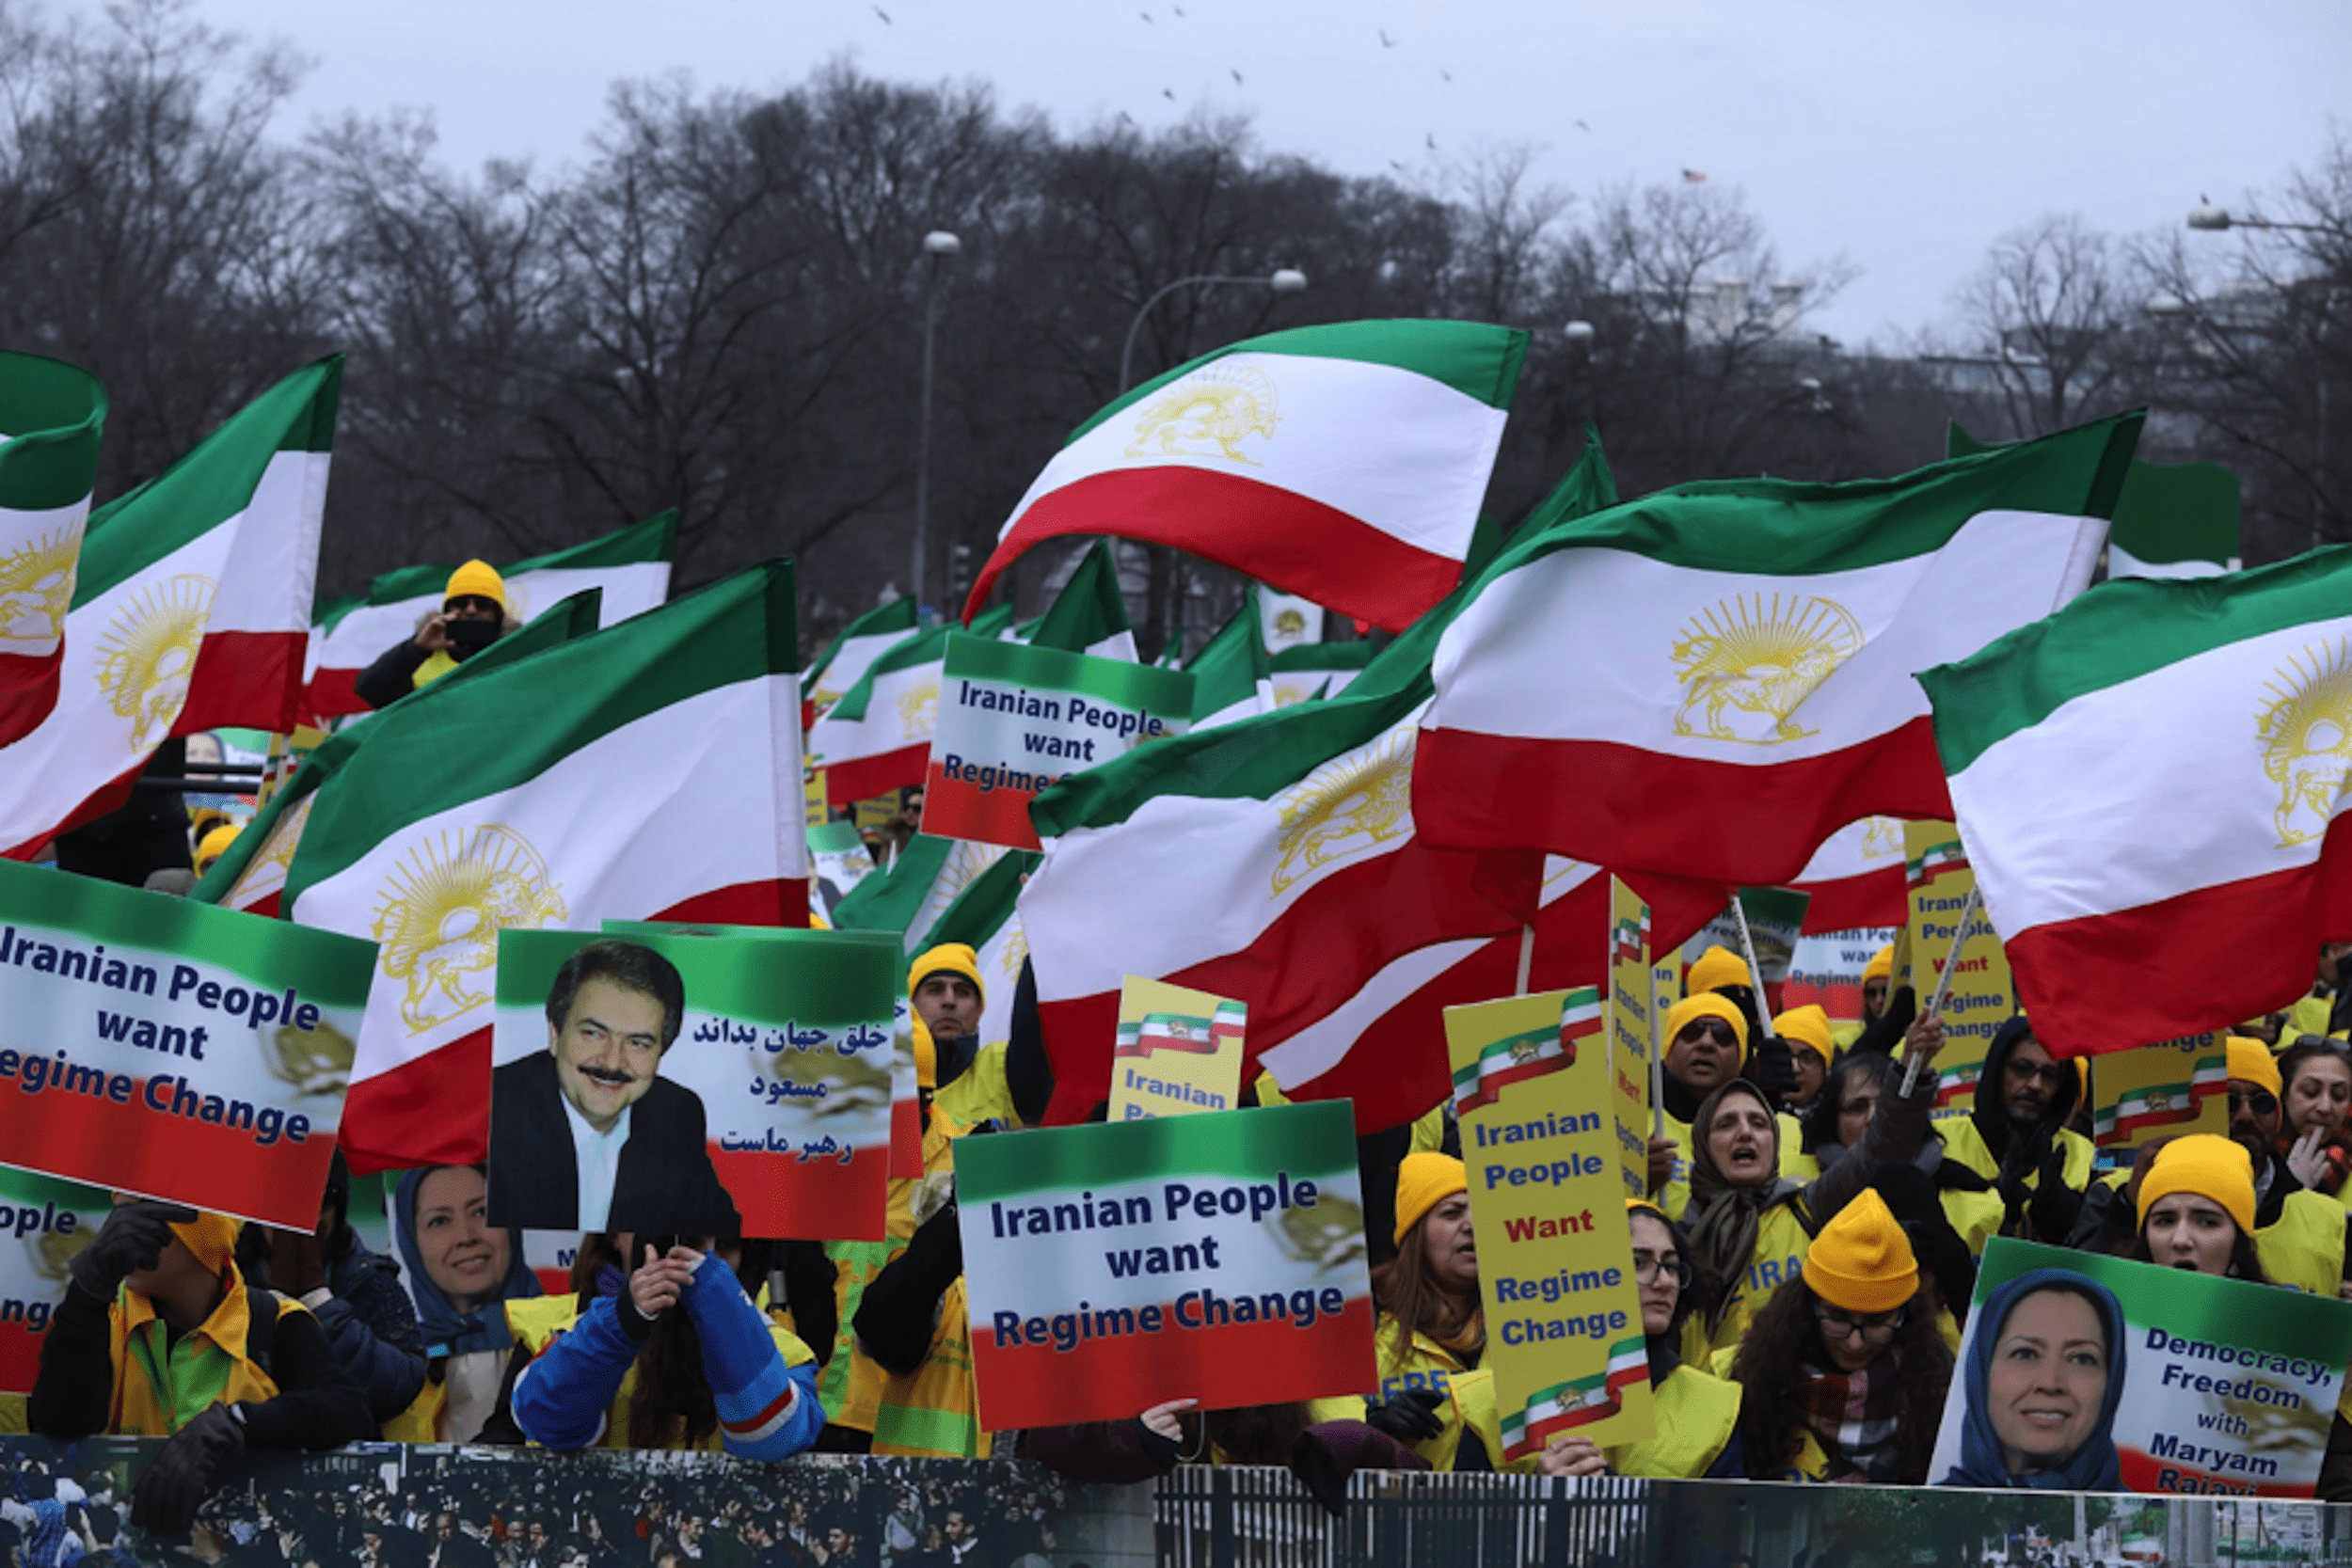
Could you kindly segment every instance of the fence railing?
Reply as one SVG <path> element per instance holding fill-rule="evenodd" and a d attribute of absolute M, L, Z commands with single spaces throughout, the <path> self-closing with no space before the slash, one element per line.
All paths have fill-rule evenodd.
<path fill-rule="evenodd" d="M 1646 1482 L 1611 1478 L 1574 1481 L 1507 1476 L 1360 1471 L 1350 1480 L 1346 1511 L 1334 1517 L 1284 1470 L 1198 1466 L 1180 1469 L 1158 1483 L 1153 1499 L 1158 1568 L 1564 1568 L 1609 1562 L 1627 1568 L 1668 1561 L 1650 1548 L 1655 1523 Z"/>

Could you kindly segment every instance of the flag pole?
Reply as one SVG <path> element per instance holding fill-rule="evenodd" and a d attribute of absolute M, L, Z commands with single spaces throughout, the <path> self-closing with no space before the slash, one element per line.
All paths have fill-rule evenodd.
<path fill-rule="evenodd" d="M 1515 994 L 1520 996 L 1528 995 L 1535 934 L 1534 925 L 1523 926 L 1518 954 Z"/>
<path fill-rule="evenodd" d="M 1749 974 L 1752 992 L 1756 998 L 1756 1015 L 1760 1039 L 1772 1037 L 1770 1010 L 1765 1003 L 1761 973 L 1747 919 L 1737 888 L 1730 898 L 1730 910 L 1735 921 L 1743 958 Z"/>
<path fill-rule="evenodd" d="M 1939 1014 L 1948 995 L 1954 968 L 1959 959 L 1968 930 L 1980 907 L 1980 890 L 1972 886 L 1960 915 L 1952 943 L 1940 972 L 1938 984 L 1929 1006 L 1921 1017 Z M 1907 1066 L 1899 1095 L 1907 1100 L 1915 1083 L 1922 1059 L 1907 1052 Z"/>
<path fill-rule="evenodd" d="M 288 738 L 285 735 L 274 732 L 256 799 L 256 811 L 265 806 L 282 784 L 280 767 L 287 754 Z"/>
<path fill-rule="evenodd" d="M 1664 1137 L 1666 1133 L 1662 1099 L 1663 1074 L 1662 1060 L 1668 1042 L 1661 1042 L 1659 1036 L 1663 1018 L 1654 958 L 1645 949 L 1646 968 L 1653 1022 L 1650 1059 L 1650 1101 L 1653 1111 L 1652 1137 Z"/>

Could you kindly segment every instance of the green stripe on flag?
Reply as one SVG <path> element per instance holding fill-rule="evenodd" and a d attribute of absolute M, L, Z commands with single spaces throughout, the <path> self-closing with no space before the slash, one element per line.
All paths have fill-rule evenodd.
<path fill-rule="evenodd" d="M 912 598 L 901 596 L 878 607 L 854 619 L 840 630 L 807 667 L 803 683 L 803 695 L 810 694 L 843 645 L 851 639 L 882 635 L 893 631 L 911 632 L 915 628 L 918 608 Z"/>
<path fill-rule="evenodd" d="M 1041 853 L 1011 849 L 993 863 L 958 894 L 926 936 L 926 947 L 957 942 L 970 946 L 977 952 L 982 951 L 1014 911 L 1023 879 L 1042 864 Z"/>
<path fill-rule="evenodd" d="M 2183 579 L 2122 579 L 2098 584 L 2053 616 L 2008 633 L 1967 659 L 1918 674 L 1933 706 L 1936 740 L 1947 775 L 1959 775 L 1993 744 L 2047 720 L 2074 699 L 2236 643 L 2307 624 L 2341 619 L 2352 609 L 2352 545 L 2334 545 L 2280 562 L 2221 577 Z"/>
<path fill-rule="evenodd" d="M 106 390 L 95 376 L 78 367 L 40 356 L 0 352 L 0 507 L 20 511 L 51 511 L 75 505 L 91 496 L 108 404 Z"/>
<path fill-rule="evenodd" d="M 668 561 L 673 558 L 679 512 L 674 507 L 631 525 L 573 546 L 511 562 L 498 568 L 502 578 L 510 578 L 531 572 L 552 569 L 580 570 Z M 376 576 L 364 594 L 328 602 L 314 610 L 314 625 L 328 631 L 353 609 L 442 594 L 453 566 L 418 563 Z"/>
<path fill-rule="evenodd" d="M 1357 322 L 1290 329 L 1243 341 L 1186 362 L 1135 388 L 1073 431 L 1068 441 L 1075 441 L 1115 415 L 1156 394 L 1163 388 L 1216 360 L 1236 354 L 1278 354 L 1381 365 L 1420 374 L 1495 408 L 1507 407 L 1524 358 L 1529 337 L 1526 331 L 1467 322 L 1406 319 Z"/>
<path fill-rule="evenodd" d="M 1098 537 L 1089 546 L 1046 613 L 1025 633 L 1024 641 L 1038 647 L 1080 654 L 1120 632 L 1132 630 L 1120 583 L 1120 576 L 1109 541 Z"/>
<path fill-rule="evenodd" d="M 993 608 L 975 618 L 968 628 L 957 627 L 952 622 L 916 632 L 882 654 L 855 685 L 834 705 L 830 716 L 842 721 L 863 721 L 876 681 L 882 676 L 943 659 L 948 633 L 967 628 L 972 635 L 993 638 L 1013 621 L 1013 606 L 1007 604 Z"/>
<path fill-rule="evenodd" d="M 1031 690 L 1062 692 L 1130 709 L 1147 709 L 1156 715 L 1189 721 L 1192 677 L 1184 673 L 1125 661 L 1092 657 L 1057 648 L 1007 642 L 957 631 L 948 639 L 945 666 L 946 678 L 1005 684 Z"/>
<path fill-rule="evenodd" d="M 973 1207 L 993 1201 L 1029 1201 L 1035 1195 L 1066 1191 L 1073 1201 L 1081 1191 L 1142 1181 L 1188 1182 L 1200 1180 L 1270 1180 L 1273 1171 L 1319 1184 L 1354 1175 L 1357 1169 L 1352 1114 L 1344 1101 L 1327 1101 L 1009 1133 L 961 1141 L 956 1151 L 958 1201 Z"/>

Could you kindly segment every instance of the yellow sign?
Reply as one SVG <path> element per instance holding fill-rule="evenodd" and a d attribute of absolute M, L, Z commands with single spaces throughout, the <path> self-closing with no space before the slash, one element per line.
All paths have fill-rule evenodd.
<path fill-rule="evenodd" d="M 804 827 L 821 827 L 829 818 L 824 768 L 804 771 Z"/>
<path fill-rule="evenodd" d="M 1633 890 L 1612 875 L 1607 993 L 1604 1001 L 1611 1076 L 1615 1095 L 1621 1170 L 1628 1196 L 1647 1197 L 1647 1136 L 1651 1126 L 1650 1095 L 1654 1036 L 1649 908 Z"/>
<path fill-rule="evenodd" d="M 1539 1454 L 1553 1435 L 1572 1433 L 1602 1445 L 1639 1441 L 1653 1431 L 1646 1356 L 1617 1150 L 1616 1099 L 1596 988 L 1447 1008 L 1444 1018 L 1473 1222 L 1479 1243 L 1481 1288 L 1503 1444 L 1508 1457 Z"/>
<path fill-rule="evenodd" d="M 2132 1147 L 2160 1138 L 2204 1132 L 2227 1136 L 2229 1125 L 2226 1035 L 2216 1031 L 2098 1056 L 2092 1066 L 2094 1138 L 2101 1146 Z"/>
<path fill-rule="evenodd" d="M 2017 1010 L 2011 974 L 2002 943 L 1979 903 L 1971 914 L 1941 1014 L 1945 1022 L 1945 1046 L 1935 1064 L 1943 1074 L 1936 1105 L 1939 1112 L 1973 1104 L 1974 1085 L 1995 1033 Z M 1931 1004 L 1963 912 L 1967 912 L 1977 884 L 1955 826 L 1948 822 L 1913 821 L 1905 823 L 1909 902 L 1907 928 L 1915 990 L 1923 1014 Z"/>
<path fill-rule="evenodd" d="M 1113 1122 L 1237 1108 L 1239 1101 L 1240 1073 L 1247 1013 L 1244 1003 L 1130 974 L 1123 979 L 1108 1117 Z"/>

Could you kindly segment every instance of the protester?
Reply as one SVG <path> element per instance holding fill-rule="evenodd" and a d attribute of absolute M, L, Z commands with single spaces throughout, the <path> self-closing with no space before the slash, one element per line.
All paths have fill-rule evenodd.
<path fill-rule="evenodd" d="M 1359 1401 L 1328 1400 L 1197 1412 L 1195 1400 L 1184 1399 L 1154 1404 L 1134 1420 L 1037 1429 L 1021 1433 L 1021 1452 L 1076 1481 L 1124 1485 L 1163 1476 L 1185 1461 L 1287 1468 L 1311 1497 L 1334 1517 L 1345 1513 L 1348 1477 L 1358 1469 L 1428 1470 L 1428 1462 L 1399 1440 L 1354 1418 Z"/>
<path fill-rule="evenodd" d="M 1736 1345 L 1772 1293 L 1794 1278 L 1814 1233 L 1846 1207 L 1867 1183 L 1869 1173 L 1882 1164 L 1907 1163 L 1917 1157 L 1938 1085 L 1931 1064 L 1944 1042 L 1940 1021 L 1931 1015 L 1915 1022 L 1908 1045 L 1924 1066 L 1911 1097 L 1878 1105 L 1853 1151 L 1805 1186 L 1777 1174 L 1779 1128 L 1762 1090 L 1743 1079 L 1722 1084 L 1700 1107 L 1687 1215 L 1693 1259 L 1714 1300 L 1707 1313 L 1692 1320 L 1685 1354 L 1721 1352 Z"/>
<path fill-rule="evenodd" d="M 1662 1033 L 1666 1045 L 1662 1063 L 1661 1113 L 1663 1133 L 1650 1139 L 1648 1186 L 1671 1216 L 1681 1218 L 1688 1208 L 1692 1124 L 1706 1097 L 1738 1075 L 1746 1059 L 1749 1036 L 1746 1017 L 1727 998 L 1701 990 L 1686 997 L 1668 1010 Z"/>
<path fill-rule="evenodd" d="M 224 822 L 207 829 L 197 840 L 191 868 L 194 876 L 199 879 L 208 873 L 215 863 L 226 852 L 239 835 L 240 830 L 234 825 Z"/>
<path fill-rule="evenodd" d="M 1640 1304 L 1652 1396 L 1653 1436 L 1603 1449 L 1572 1433 L 1553 1436 L 1539 1460 L 1539 1473 L 1549 1476 L 1579 1476 L 1604 1473 L 1661 1479 L 1730 1478 L 1745 1474 L 1739 1444 L 1740 1386 L 1683 1361 L 1677 1348 L 1683 1323 L 1698 1304 L 1690 1288 L 1694 1278 L 1681 1229 L 1650 1203 L 1627 1201 L 1634 1277 Z"/>
<path fill-rule="evenodd" d="M 1861 1481 L 1917 1486 L 1926 1480 L 1952 1369 L 1951 1354 L 1938 1335 L 1912 1248 L 1896 1218 L 1875 1192 L 1864 1192 L 1823 1227 L 1806 1253 L 1800 1272 L 1763 1307 L 1732 1361 L 1731 1377 L 1743 1390 L 1738 1434 L 1748 1477 L 1759 1480 Z"/>
<path fill-rule="evenodd" d="M 2251 1161 L 2243 1146 L 2216 1134 L 2190 1134 L 2143 1149 L 2144 1164 L 2135 1179 L 2139 1230 L 2132 1255 L 2137 1259 L 2208 1275 L 2268 1284 L 2254 1241 L 2255 1203 Z"/>
<path fill-rule="evenodd" d="M 426 1383 L 407 1411 L 387 1427 L 387 1437 L 418 1442 L 469 1442 L 496 1414 L 513 1342 L 504 1304 L 539 1297 L 543 1292 L 525 1258 L 521 1232 L 487 1224 L 486 1178 L 482 1165 L 439 1165 L 405 1172 L 394 1191 L 394 1240 L 420 1322 L 427 1363 Z"/>
<path fill-rule="evenodd" d="M 354 693 L 373 708 L 381 708 L 439 678 L 515 627 L 508 619 L 506 587 L 496 570 L 480 560 L 469 560 L 452 573 L 445 585 L 443 609 L 421 621 L 413 636 L 387 650 L 355 679 Z"/>
<path fill-rule="evenodd" d="M 2352 1109 L 2352 1058 L 2341 1043 L 2307 1035 L 2278 1057 L 2277 1071 L 2281 1081 L 2284 1123 L 2278 1139 L 2291 1169 L 2303 1186 L 2331 1196 L 2344 1194 L 2346 1171 L 2352 1171 L 2352 1139 L 2346 1132 L 2347 1111 Z"/>
<path fill-rule="evenodd" d="M 1374 1269 L 1375 1348 L 1380 1389 L 1365 1414 L 1369 1424 L 1408 1443 L 1428 1464 L 1440 1470 L 1501 1470 L 1504 1465 L 1490 1370 L 1480 1367 L 1486 1345 L 1466 1170 L 1459 1158 L 1430 1152 L 1409 1154 L 1398 1169 L 1393 1236 L 1398 1255 Z"/>
<path fill-rule="evenodd" d="M 1991 1295 L 1966 1361 L 1960 1459 L 1937 1485 L 2109 1492 L 2121 1489 L 2120 1459 L 2111 1432 L 2124 1385 L 2127 1352 L 2125 1319 L 2121 1305 L 2106 1288 L 2081 1275 L 2045 1268 L 2013 1278 Z"/>
<path fill-rule="evenodd" d="M 133 1497 L 132 1522 L 155 1534 L 185 1533 L 216 1472 L 247 1450 L 326 1449 L 376 1436 L 364 1394 L 345 1372 L 318 1320 L 299 1306 L 246 1286 L 233 1260 L 239 1221 L 150 1198 L 120 1202 L 69 1265 L 70 1283 L 42 1340 L 39 1373 L 28 1402 L 29 1425 L 38 1434 L 70 1442 L 97 1433 L 168 1438 L 141 1475 Z"/>
<path fill-rule="evenodd" d="M 1939 1125 L 1953 1182 L 1963 1168 L 1993 1183 L 2006 1206 L 2001 1233 L 2063 1245 L 2075 1225 L 2096 1153 L 2090 1140 L 2066 1127 L 2081 1095 L 2081 1081 L 2073 1064 L 2054 1060 L 2034 1037 L 2023 1015 L 2011 1018 L 1996 1032 L 1979 1071 L 1968 1117 L 1949 1119 Z"/>
<path fill-rule="evenodd" d="M 1876 1052 L 1857 1052 L 1839 1058 L 1822 1091 L 1804 1119 L 1802 1153 L 1782 1155 L 1782 1173 L 1804 1180 L 1842 1160 L 1858 1145 L 1883 1099 L 1898 1087 L 1905 1067 L 1899 1061 Z M 2005 1217 L 2003 1204 L 1988 1184 L 1963 1170 L 1946 1179 L 1944 1144 L 1932 1121 L 1911 1164 L 1935 1185 L 1946 1221 L 1972 1256 L 1979 1255 Z"/>
<path fill-rule="evenodd" d="M 808 1348 L 758 1310 L 727 1255 L 746 1256 L 735 1243 L 717 1251 L 709 1238 L 672 1239 L 666 1249 L 629 1234 L 584 1237 L 573 1274 L 574 1296 L 509 1305 L 518 1348 L 505 1404 L 520 1435 L 548 1448 L 720 1449 L 739 1458 L 776 1461 L 812 1447 L 824 1421 Z"/>
<path fill-rule="evenodd" d="M 1825 1011 L 1817 1005 L 1806 1005 L 1774 1016 L 1773 1032 L 1788 1045 L 1796 1087 L 1786 1102 L 1785 1109 L 1794 1113 L 1815 1104 L 1838 1053 Z"/>

